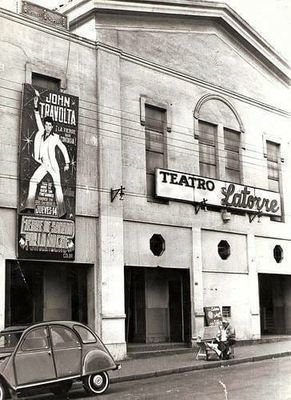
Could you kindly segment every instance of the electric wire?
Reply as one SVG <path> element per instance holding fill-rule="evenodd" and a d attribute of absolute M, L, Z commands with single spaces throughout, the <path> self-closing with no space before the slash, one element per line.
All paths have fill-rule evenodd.
<path fill-rule="evenodd" d="M 97 124 L 101 122 L 124 130 L 132 130 L 136 133 L 144 134 L 145 128 L 141 129 L 140 122 L 138 128 L 126 126 L 110 121 L 106 121 L 98 118 L 94 119 L 92 117 L 92 120 L 96 121 L 96 125 L 90 125 L 87 123 L 85 124 L 79 121 L 79 125 L 87 128 L 98 129 Z M 244 160 L 244 164 L 249 164 L 257 167 L 258 164 L 246 161 L 246 159 L 262 161 L 263 159 L 262 154 L 264 153 L 261 151 L 253 150 L 249 147 L 256 145 L 245 143 L 244 141 L 244 146 L 246 151 L 243 156 Z M 172 148 L 176 150 L 183 150 L 179 152 L 183 154 L 183 151 L 188 154 L 189 151 L 198 157 L 203 153 L 208 155 L 208 152 L 204 152 L 200 150 L 196 150 L 195 148 L 189 148 L 181 146 L 176 145 L 172 143 L 167 143 L 167 147 L 171 149 Z M 175 133 L 188 136 L 194 139 L 193 141 L 189 141 L 177 138 L 172 138 L 168 140 L 192 146 L 195 146 L 194 135 L 186 134 L 172 129 L 172 134 Z M 121 132 L 123 138 L 125 136 L 133 139 L 137 139 L 141 141 L 140 144 L 144 144 L 144 139 L 136 135 L 132 135 L 123 131 Z M 120 132 L 110 129 L 102 128 L 101 129 L 99 125 L 99 131 L 103 131 L 108 133 L 112 133 L 113 135 L 117 135 L 120 140 Z M 21 108 L 5 105 L 0 103 L 0 106 L 10 108 L 15 110 L 21 113 Z M 110 118 L 114 117 L 120 120 L 125 120 L 122 117 L 109 114 L 101 113 L 102 114 L 110 117 Z M 228 159 L 222 153 L 216 155 L 216 159 Z M 224 145 L 224 141 L 216 140 L 216 145 Z M 203 130 L 199 129 L 194 132 L 201 134 L 205 133 Z M 86 120 L 91 119 L 86 116 L 79 115 L 79 119 L 86 118 Z M 251 152 L 257 154 L 261 157 L 256 157 L 249 154 Z M 129 121 L 138 124 L 138 121 L 131 120 Z M 138 141 L 132 142 L 138 144 Z"/>
<path fill-rule="evenodd" d="M 122 131 L 122 138 L 120 138 L 120 131 L 117 132 L 113 130 L 101 128 L 101 129 L 99 125 L 99 131 L 109 132 L 107 133 L 117 135 L 120 140 L 124 140 L 124 134 L 128 137 L 128 142 L 139 144 L 144 146 L 145 142 L 145 139 L 141 137 L 140 138 L 135 135 L 126 134 Z M 90 118 L 95 121 L 96 121 L 96 125 L 91 125 L 79 123 L 79 125 L 89 128 L 97 129 L 98 123 L 102 122 L 106 124 L 107 123 L 122 129 L 132 129 L 137 132 L 137 129 L 126 126 L 122 126 L 121 124 L 112 124 L 112 121 L 103 121 L 97 118 Z M 109 189 L 103 188 L 90 187 L 86 185 L 78 185 L 77 189 L 100 191 L 105 193 L 109 193 L 111 191 Z M 102 114 L 111 117 L 117 117 L 119 121 L 124 120 L 135 123 L 140 125 L 139 121 L 126 118 L 106 113 L 101 113 Z M 167 145 L 176 149 L 186 150 L 189 152 L 193 153 L 193 151 L 199 154 L 199 152 L 193 149 L 189 149 L 168 143 Z M 135 195 L 141 197 L 149 197 L 145 194 L 140 194 L 132 192 L 127 191 L 127 195 Z M 21 108 L 1 104 L 1 106 L 10 108 L 19 112 L 21 111 Z M 97 110 L 87 109 L 84 107 L 80 107 L 80 109 L 95 113 L 101 112 Z M 178 139 L 173 139 L 192 146 L 193 146 L 193 142 L 185 141 Z M 191 135 L 183 132 L 179 132 L 172 129 L 172 133 L 180 133 L 189 136 Z M 1 96 L 7 98 L 11 100 L 21 102 L 14 98 L 10 98 L 7 96 Z M 141 129 L 139 125 L 139 131 L 144 135 L 145 128 Z M 104 137 L 113 138 L 113 136 L 108 135 L 101 133 Z M 13 177 L 9 176 L 10 179 L 14 179 L 18 180 L 18 178 Z M 133 115 L 140 117 L 138 114 L 130 113 Z M 4 160 L 2 161 L 9 162 L 13 162 L 15 161 Z M 98 107 L 97 102 L 96 104 L 92 102 L 94 106 Z M 141 141 L 132 141 L 132 139 L 137 139 Z M 251 164 L 254 165 L 258 168 L 258 164 Z M 188 128 L 181 125 L 179 126 L 188 129 Z M 4 89 L 14 90 L 10 88 L 6 88 Z M 262 167 L 266 167 L 265 162 Z M 261 152 L 257 152 L 257 153 L 261 155 Z M 142 170 L 147 171 L 143 167 Z M 81 114 L 79 118 L 82 118 Z M 17 147 L 17 145 L 11 145 Z M 262 159 L 256 159 L 262 161 Z M 121 111 L 122 113 L 125 111 Z M 255 159 L 257 158 L 251 157 Z"/>
<path fill-rule="evenodd" d="M 117 118 L 118 120 L 127 121 L 133 123 L 138 124 L 138 128 L 128 126 L 125 128 L 140 132 L 144 132 L 140 126 L 140 114 L 138 114 L 124 110 L 112 109 L 114 108 L 108 106 L 100 105 L 100 107 L 108 108 L 122 114 L 126 113 L 127 114 L 132 115 L 136 118 L 134 120 L 120 115 L 115 115 L 111 113 L 107 113 L 100 111 L 98 103 L 90 102 L 88 100 L 84 100 L 80 99 L 80 110 L 84 110 L 101 115 L 107 116 L 111 118 Z M 172 129 L 172 131 L 186 137 L 193 138 L 193 133 L 194 129 L 192 128 L 192 132 L 190 133 L 183 132 L 176 129 Z M 245 141 L 244 145 L 248 147 L 248 151 L 251 151 L 255 153 L 261 154 L 261 151 L 257 150 L 251 150 L 251 146 L 255 148 L 258 147 L 252 143 L 249 143 Z M 93 104 L 95 109 L 88 109 L 81 105 L 83 101 L 87 103 Z M 179 127 L 189 132 L 189 127 L 177 124 L 172 126 Z M 86 115 L 85 119 L 96 121 L 96 117 L 91 117 Z M 188 144 L 193 145 L 193 141 L 184 141 Z M 88 127 L 96 128 L 97 127 L 87 124 Z M 174 138 L 174 140 L 183 142 L 183 140 Z M 102 121 L 104 123 L 112 124 L 112 122 Z M 15 98 L 9 98 L 12 100 L 17 101 Z M 223 144 L 223 143 L 218 141 L 218 144 Z M 201 131 L 199 130 L 196 132 L 198 133 Z M 80 118 L 84 117 L 80 115 Z M 218 124 L 221 121 L 217 121 Z M 3 96 L 7 98 L 7 96 Z"/>

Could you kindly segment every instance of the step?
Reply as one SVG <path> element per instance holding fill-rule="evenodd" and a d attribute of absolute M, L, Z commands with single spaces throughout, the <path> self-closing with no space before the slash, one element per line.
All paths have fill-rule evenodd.
<path fill-rule="evenodd" d="M 195 344 L 193 349 L 188 343 L 153 343 L 151 344 L 128 344 L 127 349 L 128 353 L 127 354 L 127 359 L 147 358 L 168 355 L 172 355 L 189 353 L 197 351 L 197 348 Z M 238 340 L 235 346 L 246 346 L 259 344 L 280 342 L 282 341 L 291 340 L 291 335 L 282 335 L 280 336 L 275 336 L 263 337 L 259 339 Z"/>
<path fill-rule="evenodd" d="M 156 357 L 168 355 L 173 355 L 189 353 L 193 353 L 195 350 L 189 347 L 185 348 L 179 348 L 159 350 L 143 351 L 128 352 L 127 355 L 127 359 L 138 359 Z"/>
<path fill-rule="evenodd" d="M 158 343 L 131 343 L 127 344 L 127 348 L 128 352 L 141 352 L 163 350 L 173 349 L 188 348 L 191 346 L 186 343 L 182 342 L 170 342 L 172 343 L 166 342 L 160 342 Z"/>

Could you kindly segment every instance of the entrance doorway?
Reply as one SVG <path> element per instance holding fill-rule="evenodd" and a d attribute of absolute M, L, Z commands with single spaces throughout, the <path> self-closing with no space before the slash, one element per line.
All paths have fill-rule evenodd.
<path fill-rule="evenodd" d="M 12 260 L 6 262 L 6 286 L 5 309 L 5 326 L 17 325 L 33 323 L 46 320 L 63 320 L 61 319 L 73 320 L 85 323 L 88 323 L 87 310 L 87 270 L 86 266 L 73 264 L 37 262 L 29 261 L 18 261 Z"/>
<path fill-rule="evenodd" d="M 189 342 L 190 338 L 190 285 L 189 270 L 160 268 L 125 267 L 125 295 L 126 317 L 126 334 L 127 342 L 132 343 L 152 343 L 175 342 Z"/>
<path fill-rule="evenodd" d="M 291 323 L 289 322 L 291 317 L 291 276 L 271 274 L 258 274 L 259 286 L 260 315 L 261 329 L 261 335 L 286 334 L 291 334 Z"/>

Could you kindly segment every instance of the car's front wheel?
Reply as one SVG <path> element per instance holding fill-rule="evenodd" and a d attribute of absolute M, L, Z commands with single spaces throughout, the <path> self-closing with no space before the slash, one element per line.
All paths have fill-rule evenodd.
<path fill-rule="evenodd" d="M 86 390 L 88 392 L 91 394 L 103 394 L 108 388 L 110 383 L 108 373 L 106 372 L 101 372 L 99 373 L 90 375 L 85 377 L 83 382 Z"/>
<path fill-rule="evenodd" d="M 0 381 L 0 400 L 4 400 L 6 399 L 5 390 L 3 383 Z"/>

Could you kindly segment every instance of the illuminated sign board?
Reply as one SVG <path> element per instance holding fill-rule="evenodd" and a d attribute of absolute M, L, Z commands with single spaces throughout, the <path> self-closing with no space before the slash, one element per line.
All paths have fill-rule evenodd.
<path fill-rule="evenodd" d="M 156 169 L 156 196 L 169 199 L 193 203 L 199 203 L 207 200 L 207 205 L 226 207 L 230 209 L 234 209 L 249 212 L 260 212 L 267 215 L 277 216 L 281 216 L 281 202 L 279 193 L 244 185 L 204 177 L 196 175 L 163 169 Z"/>

